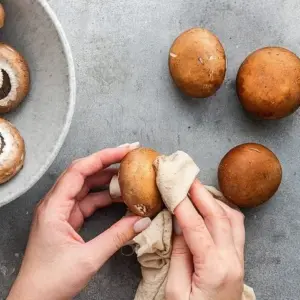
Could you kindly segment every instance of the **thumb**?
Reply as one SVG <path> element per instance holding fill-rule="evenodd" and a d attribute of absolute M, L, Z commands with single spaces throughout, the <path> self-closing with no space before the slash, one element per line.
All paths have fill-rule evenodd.
<path fill-rule="evenodd" d="M 170 266 L 168 274 L 167 283 L 165 292 L 166 296 L 166 300 L 176 300 L 189 299 L 190 297 L 193 269 L 192 259 L 192 255 L 186 243 L 176 220 L 174 218 L 174 228 L 175 234 L 173 242 L 173 248 L 171 258 Z"/>
<path fill-rule="evenodd" d="M 97 264 L 99 268 L 116 252 L 127 243 L 140 233 L 150 226 L 151 222 L 151 218 L 141 218 L 137 216 L 131 216 L 123 218 L 107 230 L 92 240 L 87 243 L 88 252 L 91 257 L 95 258 L 95 264 Z"/>

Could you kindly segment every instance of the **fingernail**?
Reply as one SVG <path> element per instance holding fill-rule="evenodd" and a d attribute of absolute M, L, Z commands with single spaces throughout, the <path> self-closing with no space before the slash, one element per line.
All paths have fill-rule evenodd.
<path fill-rule="evenodd" d="M 182 231 L 180 227 L 176 218 L 175 216 L 173 219 L 173 224 L 175 235 L 180 236 L 182 235 Z"/>
<path fill-rule="evenodd" d="M 140 147 L 140 143 L 139 142 L 135 142 L 133 143 L 126 143 L 119 146 L 116 148 L 130 148 L 132 150 Z"/>
<path fill-rule="evenodd" d="M 151 223 L 151 219 L 149 218 L 144 218 L 140 220 L 135 223 L 133 228 L 135 233 L 140 233 L 149 227 Z"/>
<path fill-rule="evenodd" d="M 124 148 L 129 147 L 130 144 L 128 143 L 124 143 L 126 144 L 123 144 L 117 147 L 118 148 Z"/>
<path fill-rule="evenodd" d="M 138 142 L 134 142 L 136 143 L 131 143 L 129 146 L 130 149 L 132 150 L 136 149 L 140 147 L 140 143 Z"/>

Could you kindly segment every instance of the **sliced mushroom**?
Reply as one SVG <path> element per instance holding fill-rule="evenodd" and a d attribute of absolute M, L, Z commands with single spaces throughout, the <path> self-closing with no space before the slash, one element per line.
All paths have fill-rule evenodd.
<path fill-rule="evenodd" d="M 22 168 L 24 163 L 25 155 L 25 146 L 24 141 L 18 130 L 9 122 L 5 120 L 0 118 L 0 184 L 4 183 L 8 181 L 14 177 Z"/>
<path fill-rule="evenodd" d="M 30 80 L 29 68 L 24 58 L 14 49 L 6 44 L 0 43 L 0 113 L 5 113 L 9 112 L 14 109 L 22 102 L 29 92 Z"/>
<path fill-rule="evenodd" d="M 3 28 L 5 21 L 5 12 L 2 4 L 0 4 L 0 28 Z"/>

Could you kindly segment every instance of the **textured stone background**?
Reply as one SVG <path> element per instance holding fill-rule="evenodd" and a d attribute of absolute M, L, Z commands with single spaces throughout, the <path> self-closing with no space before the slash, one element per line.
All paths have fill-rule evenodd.
<path fill-rule="evenodd" d="M 0 209 L 0 298 L 4 299 L 20 265 L 25 246 L 34 205 L 46 192 L 66 166 L 75 158 L 86 155 L 101 148 L 139 140 L 144 145 L 156 148 L 162 152 L 170 153 L 178 149 L 186 151 L 194 158 L 201 168 L 201 180 L 209 184 L 216 184 L 216 169 L 221 158 L 230 148 L 240 143 L 250 141 L 263 143 L 275 152 L 283 163 L 284 177 L 280 190 L 271 202 L 257 209 L 246 211 L 247 242 L 246 251 L 246 282 L 254 287 L 259 300 L 299 300 L 300 289 L 299 282 L 300 214 L 299 197 L 299 133 L 300 121 L 299 112 L 284 120 L 273 122 L 256 122 L 249 119 L 243 112 L 236 98 L 234 86 L 237 69 L 248 53 L 257 48 L 269 45 L 279 45 L 287 47 L 299 54 L 300 38 L 299 22 L 300 2 L 296 0 L 243 1 L 155 0 L 144 1 L 136 0 L 105 1 L 101 0 L 48 0 L 57 14 L 65 30 L 72 48 L 76 66 L 78 88 L 76 112 L 69 135 L 60 154 L 48 172 L 32 190 L 16 201 Z M 207 100 L 189 101 L 174 88 L 169 76 L 167 63 L 169 46 L 179 33 L 193 26 L 203 26 L 215 32 L 224 44 L 228 60 L 228 70 L 225 83 L 215 96 Z M 103 268 L 77 299 L 132 299 L 139 280 L 139 269 L 134 259 L 117 254 Z M 114 207 L 99 212 L 88 221 L 83 231 L 84 238 L 91 238 L 102 231 L 123 215 L 123 208 Z"/>

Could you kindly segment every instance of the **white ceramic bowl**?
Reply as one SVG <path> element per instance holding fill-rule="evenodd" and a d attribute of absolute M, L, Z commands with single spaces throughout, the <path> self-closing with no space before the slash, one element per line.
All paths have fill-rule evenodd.
<path fill-rule="evenodd" d="M 6 26 L 1 30 L 1 41 L 10 45 L 20 52 L 25 58 L 29 64 L 31 76 L 31 90 L 29 95 L 17 110 L 9 114 L 0 116 L 8 120 L 18 128 L 26 143 L 26 157 L 24 167 L 16 177 L 7 183 L 0 186 L 0 207 L 14 200 L 31 188 L 42 176 L 47 170 L 57 155 L 63 143 L 71 124 L 75 103 L 76 87 L 74 66 L 71 51 L 61 26 L 46 0 L 2 0 L 6 13 Z"/>

